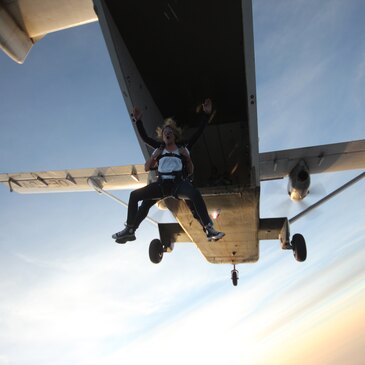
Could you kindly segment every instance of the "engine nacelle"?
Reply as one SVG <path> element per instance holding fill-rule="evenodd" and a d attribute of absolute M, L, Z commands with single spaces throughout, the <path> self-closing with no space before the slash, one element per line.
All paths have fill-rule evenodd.
<path fill-rule="evenodd" d="M 299 201 L 303 199 L 308 195 L 309 191 L 310 181 L 310 177 L 309 170 L 305 162 L 302 160 L 292 169 L 289 175 L 288 189 L 288 193 L 291 199 L 295 201 Z"/>

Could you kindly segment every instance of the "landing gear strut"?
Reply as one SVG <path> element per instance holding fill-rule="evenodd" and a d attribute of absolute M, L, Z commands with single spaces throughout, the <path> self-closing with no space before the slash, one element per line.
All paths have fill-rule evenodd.
<path fill-rule="evenodd" d="M 234 286 L 237 286 L 239 277 L 238 276 L 238 269 L 237 271 L 236 266 L 234 263 L 233 268 L 233 270 L 231 272 L 231 276 L 232 282 Z"/>

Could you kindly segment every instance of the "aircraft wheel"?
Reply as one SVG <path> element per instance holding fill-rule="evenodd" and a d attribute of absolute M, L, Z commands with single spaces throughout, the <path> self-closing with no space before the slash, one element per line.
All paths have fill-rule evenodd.
<path fill-rule="evenodd" d="M 231 272 L 231 276 L 232 282 L 234 286 L 237 286 L 238 282 L 238 271 L 235 269 L 234 268 Z"/>
<path fill-rule="evenodd" d="M 162 243 L 161 242 L 159 239 L 155 239 L 151 241 L 149 248 L 149 255 L 151 262 L 156 264 L 160 263 L 163 257 L 163 252 L 164 252 Z"/>
<path fill-rule="evenodd" d="M 307 256 L 307 252 L 306 245 L 304 237 L 300 234 L 294 234 L 294 235 L 292 239 L 291 244 L 293 248 L 294 254 L 295 259 L 299 262 L 301 262 L 305 261 Z"/>

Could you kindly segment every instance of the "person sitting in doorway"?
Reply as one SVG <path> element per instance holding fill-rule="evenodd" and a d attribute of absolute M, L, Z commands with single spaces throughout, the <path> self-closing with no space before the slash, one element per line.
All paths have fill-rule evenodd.
<path fill-rule="evenodd" d="M 173 197 L 191 200 L 204 228 L 208 241 L 216 241 L 222 238 L 226 234 L 223 232 L 216 231 L 210 218 L 204 201 L 199 191 L 193 186 L 189 180 L 183 178 L 183 165 L 185 164 L 188 175 L 193 173 L 193 166 L 188 149 L 185 147 L 178 147 L 177 141 L 181 138 L 181 129 L 179 129 L 174 121 L 170 119 L 158 130 L 163 140 L 164 144 L 155 150 L 145 164 L 145 170 L 149 171 L 157 165 L 158 171 L 158 181 L 152 183 L 144 187 L 131 192 L 129 200 L 127 220 L 125 229 L 115 234 L 111 237 L 120 243 L 135 240 L 136 221 L 138 210 L 138 204 L 140 201 L 149 200 L 157 201 L 169 197 Z"/>
<path fill-rule="evenodd" d="M 179 145 L 186 147 L 190 151 L 194 144 L 199 138 L 207 125 L 213 118 L 215 113 L 213 112 L 211 99 L 207 98 L 197 109 L 197 113 L 199 113 L 199 124 L 197 130 L 189 140 L 180 142 Z M 138 131 L 143 141 L 149 146 L 156 149 L 162 146 L 163 144 L 161 140 L 156 140 L 148 136 L 144 128 L 142 120 L 142 113 L 139 108 L 135 107 L 132 113 L 132 119 L 135 123 Z M 142 221 L 146 218 L 150 209 L 156 202 L 156 200 L 144 200 L 139 207 L 135 223 L 135 228 L 137 229 Z M 191 200 L 185 200 L 185 201 L 193 216 L 202 226 L 204 229 L 204 226 L 199 217 Z M 185 171 L 185 178 L 192 180 L 192 175 L 186 175 Z"/>

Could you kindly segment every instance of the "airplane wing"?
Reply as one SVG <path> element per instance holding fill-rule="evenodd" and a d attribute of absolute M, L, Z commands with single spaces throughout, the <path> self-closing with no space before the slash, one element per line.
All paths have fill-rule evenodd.
<path fill-rule="evenodd" d="M 260 153 L 260 180 L 262 181 L 282 178 L 288 175 L 293 168 L 301 161 L 305 161 L 310 173 L 333 172 L 354 169 L 365 169 L 365 140 L 358 140 L 356 141 L 316 146 L 310 147 L 284 150 L 264 153 Z"/>
<path fill-rule="evenodd" d="M 95 185 L 105 190 L 135 189 L 146 185 L 149 177 L 149 173 L 144 171 L 144 165 L 131 165 L 129 166 L 121 166 L 94 168 L 90 168 L 67 170 L 37 172 L 15 173 L 10 173 L 0 174 L 0 183 L 4 184 L 12 191 L 20 193 L 40 193 L 63 192 L 70 192 L 93 191 Z M 90 184 L 91 180 L 93 184 Z"/>
<path fill-rule="evenodd" d="M 68 28 L 95 21 L 97 20 L 97 16 L 94 11 L 92 0 L 23 0 L 14 0 L 10 1 L 0 1 L 0 48 L 10 57 L 15 61 L 22 64 L 34 43 L 42 38 L 48 33 Z"/>

